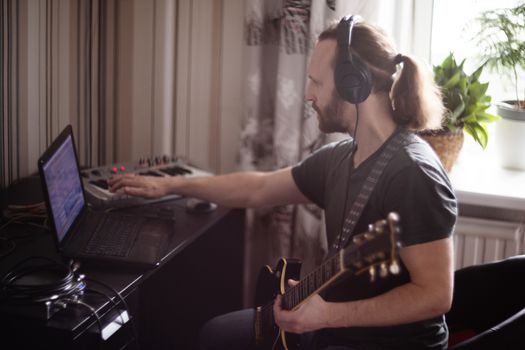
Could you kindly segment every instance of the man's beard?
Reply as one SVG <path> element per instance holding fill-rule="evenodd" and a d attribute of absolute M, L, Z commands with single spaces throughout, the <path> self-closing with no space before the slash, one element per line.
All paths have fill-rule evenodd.
<path fill-rule="evenodd" d="M 327 133 L 340 132 L 345 133 L 349 131 L 344 127 L 343 122 L 343 116 L 341 115 L 343 107 L 344 101 L 338 96 L 334 93 L 330 102 L 322 110 L 313 102 L 312 106 L 318 115 L 319 128 L 322 132 Z"/>

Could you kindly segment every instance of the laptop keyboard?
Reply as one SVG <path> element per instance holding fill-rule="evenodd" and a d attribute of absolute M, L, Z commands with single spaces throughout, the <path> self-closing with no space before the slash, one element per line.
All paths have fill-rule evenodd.
<path fill-rule="evenodd" d="M 91 254 L 108 256 L 125 257 L 129 254 L 137 238 L 142 221 L 127 217 L 116 217 L 112 215 L 107 215 L 101 222 L 88 243 L 85 250 L 86 253 Z"/>

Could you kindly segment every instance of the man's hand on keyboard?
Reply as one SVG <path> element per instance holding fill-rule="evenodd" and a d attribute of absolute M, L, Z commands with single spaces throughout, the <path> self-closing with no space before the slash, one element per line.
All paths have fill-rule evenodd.
<path fill-rule="evenodd" d="M 138 196 L 146 198 L 159 198 L 169 194 L 168 189 L 168 183 L 171 179 L 168 177 L 145 176 L 130 174 L 120 175 L 114 176 L 108 179 L 109 191 L 114 193 L 122 189 L 127 194 L 134 196 Z"/>

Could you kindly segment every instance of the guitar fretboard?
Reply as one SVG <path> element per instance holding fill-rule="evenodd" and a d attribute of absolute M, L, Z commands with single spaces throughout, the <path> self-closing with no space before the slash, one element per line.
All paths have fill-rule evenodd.
<path fill-rule="evenodd" d="M 321 265 L 311 272 L 296 285 L 287 289 L 284 295 L 284 308 L 289 310 L 293 309 L 311 295 L 319 291 L 333 279 L 337 277 L 345 271 L 342 256 L 344 249 L 335 254 L 324 262 Z"/>

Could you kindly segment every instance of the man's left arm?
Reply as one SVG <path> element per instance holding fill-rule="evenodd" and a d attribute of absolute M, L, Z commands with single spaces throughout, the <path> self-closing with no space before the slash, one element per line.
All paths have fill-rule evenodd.
<path fill-rule="evenodd" d="M 318 295 L 311 298 L 295 311 L 285 311 L 280 308 L 280 297 L 273 308 L 276 322 L 284 330 L 295 333 L 301 333 L 322 328 L 355 327 L 370 326 L 388 326 L 409 323 L 434 317 L 444 314 L 449 310 L 452 300 L 454 270 L 453 265 L 453 248 L 452 237 L 409 246 L 400 249 L 400 256 L 410 275 L 410 282 L 406 283 L 378 296 L 361 300 L 339 303 L 326 302 Z"/>

